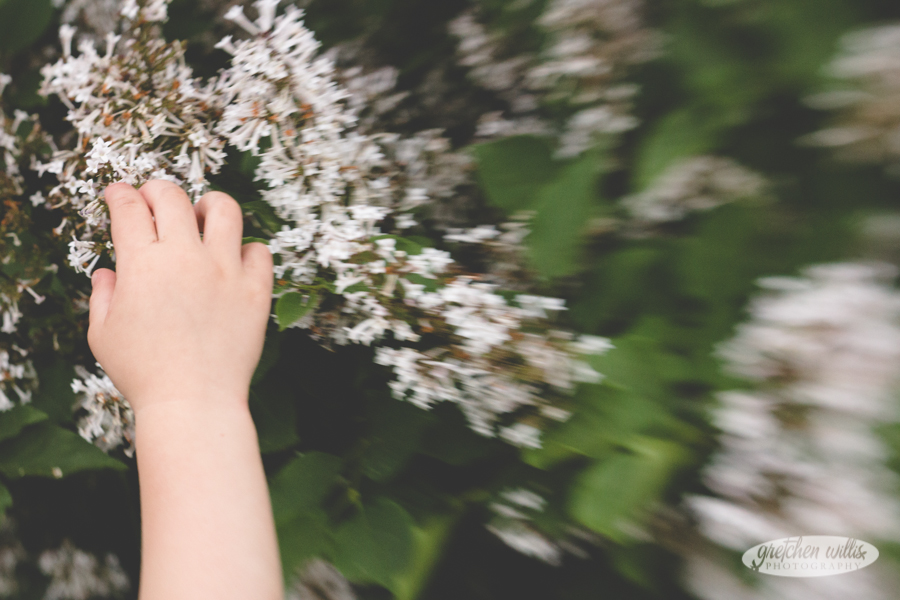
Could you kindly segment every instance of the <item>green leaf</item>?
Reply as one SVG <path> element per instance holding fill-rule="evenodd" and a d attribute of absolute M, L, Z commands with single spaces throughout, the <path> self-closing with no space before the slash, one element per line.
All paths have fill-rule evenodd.
<path fill-rule="evenodd" d="M 327 516 L 324 511 L 317 509 L 299 515 L 288 521 L 277 526 L 277 533 L 283 571 L 286 584 L 291 584 L 296 576 L 296 571 L 308 560 L 312 558 L 331 555 L 334 548 L 332 533 L 327 524 Z"/>
<path fill-rule="evenodd" d="M 73 366 L 60 359 L 58 359 L 47 367 L 37 367 L 39 386 L 33 396 L 31 405 L 47 414 L 52 421 L 58 424 L 71 422 L 73 417 L 73 406 L 77 398 L 70 385 L 76 376 Z M 54 278 L 54 282 L 60 281 Z"/>
<path fill-rule="evenodd" d="M 361 460 L 361 467 L 365 475 L 375 481 L 385 481 L 397 474 L 415 453 L 426 431 L 427 426 L 433 421 L 431 414 L 409 403 L 389 398 L 386 406 L 375 414 L 372 425 L 372 430 L 369 436 L 370 444 Z"/>
<path fill-rule="evenodd" d="M 773 86 L 772 77 L 761 64 L 758 53 L 753 57 L 747 52 L 745 44 L 735 43 L 736 28 L 723 25 L 721 15 L 693 3 L 686 6 L 670 26 L 672 35 L 668 59 L 674 61 L 682 72 L 683 85 L 695 96 L 706 120 L 722 118 L 734 124 L 743 123 L 751 113 L 753 105 L 766 95 Z"/>
<path fill-rule="evenodd" d="M 430 517 L 422 526 L 412 526 L 413 549 L 412 559 L 407 570 L 394 576 L 390 590 L 395 594 L 395 600 L 416 600 L 427 583 L 439 561 L 461 515 L 462 511 L 454 513 Z"/>
<path fill-rule="evenodd" d="M 257 169 L 261 163 L 261 156 L 255 156 L 249 151 L 241 153 L 241 157 L 239 167 L 240 172 L 248 177 L 253 177 L 255 174 Z"/>
<path fill-rule="evenodd" d="M 13 54 L 27 47 L 38 39 L 50 24 L 53 17 L 54 11 L 50 0 L 6 0 L 0 4 L 0 49 L 7 55 Z"/>
<path fill-rule="evenodd" d="M 271 241 L 266 239 L 257 237 L 248 236 L 242 238 L 242 245 L 250 243 L 256 243 L 254 242 L 262 243 L 267 245 Z"/>
<path fill-rule="evenodd" d="M 631 539 L 628 532 L 641 524 L 646 516 L 649 508 L 659 499 L 676 468 L 685 461 L 685 452 L 679 444 L 655 438 L 639 438 L 633 442 L 629 452 L 620 452 L 607 459 L 596 462 L 577 477 L 569 499 L 569 512 L 577 521 L 614 541 L 622 543 Z"/>
<path fill-rule="evenodd" d="M 291 325 L 298 321 L 318 305 L 319 297 L 318 292 L 311 292 L 307 295 L 297 292 L 290 292 L 281 296 L 276 303 L 275 311 L 279 325 L 279 331 L 283 331 Z"/>
<path fill-rule="evenodd" d="M 362 291 L 366 291 L 370 289 L 369 285 L 364 282 L 359 282 L 352 285 L 343 290 L 342 295 L 347 295 Z"/>
<path fill-rule="evenodd" d="M 241 207 L 244 212 L 249 212 L 255 216 L 263 226 L 267 228 L 270 232 L 275 233 L 281 231 L 281 227 L 287 223 L 277 215 L 271 205 L 261 200 L 256 200 L 241 204 Z"/>
<path fill-rule="evenodd" d="M 595 259 L 595 265 L 587 277 L 579 297 L 569 304 L 570 309 L 566 312 L 582 331 L 599 331 L 602 324 L 620 321 L 641 314 L 647 305 L 656 300 L 648 291 L 654 290 L 655 276 L 659 270 L 659 265 L 665 257 L 664 252 L 657 248 L 631 245 L 609 255 Z"/>
<path fill-rule="evenodd" d="M 613 348 L 601 355 L 586 357 L 588 364 L 604 376 L 604 384 L 627 390 L 643 397 L 663 400 L 667 392 L 660 378 L 655 362 L 660 352 L 658 345 L 654 340 L 638 335 L 629 334 L 612 340 Z"/>
<path fill-rule="evenodd" d="M 49 417 L 45 413 L 36 409 L 29 405 L 21 405 L 0 413 L 0 441 L 8 439 L 16 436 L 27 426 L 47 419 Z"/>
<path fill-rule="evenodd" d="M 360 583 L 377 583 L 390 589 L 393 585 L 396 577 L 407 569 L 412 558 L 413 544 L 412 528 L 414 524 L 410 515 L 399 505 L 385 498 L 380 498 L 370 505 L 364 506 L 361 511 L 340 526 L 335 535 L 335 565 L 349 580 Z"/>
<path fill-rule="evenodd" d="M 261 381 L 277 362 L 280 356 L 280 351 L 282 338 L 277 332 L 270 328 L 267 332 L 261 357 L 254 372 L 251 382 L 251 386 Z"/>
<path fill-rule="evenodd" d="M 257 431 L 261 453 L 265 454 L 286 449 L 300 441 L 296 431 L 296 409 L 294 403 L 294 394 L 292 390 L 281 385 L 276 381 L 266 380 L 263 384 L 259 384 L 251 388 L 249 406 Z"/>
<path fill-rule="evenodd" d="M 551 148 L 545 139 L 530 136 L 515 136 L 497 141 L 473 146 L 471 150 L 478 164 L 480 180 L 491 203 L 509 213 L 530 208 L 541 186 L 553 180 L 559 169 L 559 164 L 553 161 Z"/>
<path fill-rule="evenodd" d="M 780 0 L 767 5 L 765 27 L 774 38 L 776 59 L 772 63 L 777 75 L 786 82 L 803 90 L 821 76 L 824 64 L 832 58 L 840 36 L 856 26 L 861 21 L 857 3 L 834 0 Z"/>
<path fill-rule="evenodd" d="M 83 470 L 106 469 L 127 470 L 126 465 L 111 457 L 73 432 L 49 423 L 42 423 L 25 429 L 18 437 L 0 443 L 0 472 L 9 477 L 38 476 L 51 477 L 58 476 L 60 470 L 64 477 Z"/>
<path fill-rule="evenodd" d="M 651 186 L 656 178 L 660 176 L 666 169 L 679 160 L 692 156 L 705 154 L 714 149 L 718 138 L 719 130 L 708 116 L 699 114 L 691 108 L 677 110 L 669 114 L 656 124 L 643 139 L 638 151 L 633 183 L 633 191 L 640 192 Z"/>
<path fill-rule="evenodd" d="M 540 189 L 535 198 L 534 209 L 538 212 L 531 225 L 531 232 L 526 240 L 531 264 L 543 277 L 559 277 L 571 275 L 580 269 L 580 259 L 583 242 L 583 234 L 598 198 L 598 178 L 600 163 L 596 154 L 589 152 L 576 162 L 566 167 L 555 180 Z"/>
<path fill-rule="evenodd" d="M 13 499 L 11 494 L 7 487 L 0 482 L 0 515 L 5 515 L 7 509 L 11 507 L 13 503 Z"/>
<path fill-rule="evenodd" d="M 580 385 L 574 397 L 573 415 L 568 421 L 553 428 L 544 436 L 542 448 L 524 451 L 523 461 L 540 469 L 548 469 L 577 455 L 602 460 L 648 435 L 677 437 L 690 434 L 682 427 L 683 423 L 672 415 L 671 403 L 676 395 L 676 385 L 686 381 L 696 383 L 703 376 L 702 367 L 661 345 L 656 339 L 661 335 L 655 321 L 645 320 L 641 330 L 612 340 L 614 348 L 602 355 L 585 357 L 589 365 L 605 377 L 599 385 Z"/>
<path fill-rule="evenodd" d="M 422 285 L 425 287 L 425 291 L 429 292 L 433 292 L 437 290 L 439 286 L 437 279 L 425 277 L 420 274 L 414 273 L 403 273 L 403 278 L 416 285 Z M 401 280 L 401 285 L 403 284 Z"/>
<path fill-rule="evenodd" d="M 287 522 L 312 509 L 317 508 L 337 479 L 342 467 L 341 459 L 335 456 L 318 452 L 309 452 L 299 456 L 286 465 L 272 480 L 269 487 L 276 524 Z"/>

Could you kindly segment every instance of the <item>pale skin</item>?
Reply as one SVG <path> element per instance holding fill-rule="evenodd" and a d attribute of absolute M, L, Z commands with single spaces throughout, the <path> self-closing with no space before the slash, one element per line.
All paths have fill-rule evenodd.
<path fill-rule="evenodd" d="M 110 185 L 106 191 L 117 270 L 99 269 L 93 273 L 88 340 L 95 357 L 135 410 L 136 452 L 140 485 L 142 529 L 142 557 L 139 600 L 283 600 L 282 576 L 272 511 L 255 429 L 248 406 L 250 380 L 261 355 L 271 304 L 273 266 L 271 254 L 263 243 L 242 244 L 243 215 L 237 201 L 217 191 L 203 196 L 194 206 L 180 187 L 165 181 L 150 181 L 138 190 L 124 183 Z"/>

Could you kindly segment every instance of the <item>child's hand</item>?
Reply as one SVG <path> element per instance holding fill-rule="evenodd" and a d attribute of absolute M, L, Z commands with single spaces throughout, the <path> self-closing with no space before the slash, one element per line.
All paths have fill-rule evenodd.
<path fill-rule="evenodd" d="M 88 340 L 93 353 L 116 386 L 130 402 L 136 413 L 148 405 L 164 402 L 210 402 L 230 406 L 245 401 L 252 376 L 261 354 L 272 301 L 273 263 L 269 250 L 261 243 L 242 245 L 243 216 L 237 201 L 222 193 L 208 193 L 194 207 L 186 194 L 177 185 L 155 179 L 138 190 L 124 183 L 111 185 L 105 191 L 117 261 L 116 270 L 98 269 L 93 273 Z"/>

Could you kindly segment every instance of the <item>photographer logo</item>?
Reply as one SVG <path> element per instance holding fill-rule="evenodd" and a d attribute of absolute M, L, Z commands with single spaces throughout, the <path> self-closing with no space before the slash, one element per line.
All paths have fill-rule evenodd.
<path fill-rule="evenodd" d="M 874 563 L 880 554 L 872 544 L 857 539 L 835 536 L 800 536 L 780 539 L 760 544 L 746 551 L 742 558 L 743 563 L 752 570 L 771 575 L 790 577 L 815 577 L 848 573 L 861 569 Z"/>

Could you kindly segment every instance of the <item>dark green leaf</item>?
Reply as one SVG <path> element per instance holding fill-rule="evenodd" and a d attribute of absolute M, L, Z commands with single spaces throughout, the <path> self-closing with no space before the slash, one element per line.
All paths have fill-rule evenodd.
<path fill-rule="evenodd" d="M 25 429 L 18 437 L 0 443 L 0 472 L 9 477 L 36 476 L 52 477 L 59 476 L 59 471 L 65 476 L 82 470 L 105 469 L 127 470 L 126 465 L 108 456 L 98 448 L 72 432 L 49 423 L 42 423 Z M 60 470 L 54 474 L 55 469 Z"/>
<path fill-rule="evenodd" d="M 642 191 L 652 185 L 653 181 L 675 162 L 691 156 L 704 154 L 714 148 L 718 132 L 712 125 L 709 119 L 691 109 L 681 109 L 668 115 L 655 125 L 642 141 L 638 153 L 633 182 L 634 192 Z"/>
<path fill-rule="evenodd" d="M 432 422 L 431 414 L 409 403 L 389 399 L 389 404 L 374 417 L 370 437 L 371 443 L 361 461 L 362 469 L 366 476 L 376 481 L 385 481 L 394 475 L 403 467 L 416 451 L 429 423 Z"/>
<path fill-rule="evenodd" d="M 60 358 L 48 366 L 37 369 L 39 386 L 34 395 L 31 405 L 47 414 L 52 421 L 59 424 L 71 422 L 73 415 L 73 406 L 77 397 L 70 386 L 76 375 L 73 367 Z M 54 277 L 54 282 L 60 281 Z"/>
<path fill-rule="evenodd" d="M 281 231 L 281 227 L 287 223 L 277 215 L 272 207 L 264 201 L 258 200 L 242 203 L 241 207 L 244 212 L 249 212 L 259 219 L 262 225 L 267 228 L 270 232 L 275 233 Z"/>
<path fill-rule="evenodd" d="M 402 276 L 411 283 L 425 286 L 425 291 L 429 292 L 433 292 L 437 290 L 439 286 L 438 281 L 433 278 L 428 278 L 416 273 L 407 273 Z"/>
<path fill-rule="evenodd" d="M 646 516 L 645 512 L 658 500 L 674 471 L 685 459 L 684 451 L 678 444 L 654 438 L 641 438 L 634 441 L 630 452 L 620 452 L 609 458 L 597 462 L 581 473 L 575 482 L 569 501 L 569 512 L 579 522 L 614 541 L 625 542 L 629 537 L 628 531 L 641 523 Z"/>
<path fill-rule="evenodd" d="M 13 499 L 11 494 L 6 485 L 0 484 L 0 518 L 5 514 L 7 509 L 13 505 Z"/>
<path fill-rule="evenodd" d="M 331 532 L 327 524 L 327 515 L 321 509 L 316 509 L 305 512 L 277 526 L 277 533 L 284 575 L 286 584 L 293 583 L 297 570 L 309 559 L 332 554 L 334 545 Z"/>
<path fill-rule="evenodd" d="M 7 54 L 13 54 L 25 48 L 38 39 L 52 21 L 54 11 L 51 4 L 51 0 L 6 0 L 0 4 L 0 48 Z"/>
<path fill-rule="evenodd" d="M 280 356 L 281 336 L 271 328 L 267 332 L 261 357 L 258 363 L 251 381 L 252 386 L 264 378 L 265 376 L 277 362 Z"/>
<path fill-rule="evenodd" d="M 329 490 L 335 483 L 342 466 L 340 458 L 320 452 L 310 452 L 299 456 L 286 465 L 272 480 L 269 485 L 274 515 L 276 523 L 284 523 L 293 519 L 305 512 L 317 507 Z"/>
<path fill-rule="evenodd" d="M 443 515 L 436 515 L 427 520 L 424 525 L 412 527 L 413 548 L 412 559 L 408 569 L 392 578 L 393 585 L 388 588 L 394 593 L 396 600 L 415 600 L 420 597 L 421 592 L 438 563 L 459 519 L 460 513 L 452 513 Z"/>
<path fill-rule="evenodd" d="M 281 296 L 277 301 L 275 311 L 279 325 L 279 331 L 283 331 L 291 325 L 299 320 L 312 310 L 318 305 L 319 297 L 316 292 L 311 292 L 307 295 L 297 292 L 290 292 Z"/>
<path fill-rule="evenodd" d="M 47 419 L 49 417 L 45 413 L 36 409 L 29 405 L 21 405 L 0 413 L 0 441 L 8 439 L 16 436 L 27 426 Z"/>
<path fill-rule="evenodd" d="M 541 186 L 551 181 L 558 171 L 559 165 L 553 161 L 551 148 L 546 140 L 531 136 L 517 136 L 474 146 L 471 150 L 477 160 L 480 180 L 491 203 L 509 213 L 530 208 Z"/>
<path fill-rule="evenodd" d="M 267 245 L 270 241 L 263 238 L 249 236 L 242 238 L 242 245 L 246 245 L 244 244 L 259 242 Z"/>
<path fill-rule="evenodd" d="M 378 583 L 390 589 L 394 586 L 395 579 L 408 568 L 413 548 L 412 530 L 414 523 L 409 514 L 399 505 L 385 498 L 379 498 L 373 503 L 364 507 L 360 512 L 340 526 L 335 535 L 335 566 L 351 581 L 362 583 L 371 582 Z"/>
<path fill-rule="evenodd" d="M 278 381 L 265 380 L 251 388 L 249 406 L 257 431 L 260 447 L 260 451 L 264 454 L 283 450 L 296 444 L 299 440 L 296 430 L 296 410 L 294 404 L 294 395 L 290 389 L 278 384 Z"/>
<path fill-rule="evenodd" d="M 530 235 L 526 239 L 531 263 L 543 277 L 560 277 L 570 275 L 578 271 L 581 267 L 579 260 L 583 243 L 583 233 L 599 197 L 597 185 L 600 164 L 595 153 L 587 153 L 581 159 L 565 168 L 556 179 L 538 191 L 534 204 L 537 215 L 532 222 Z"/>

